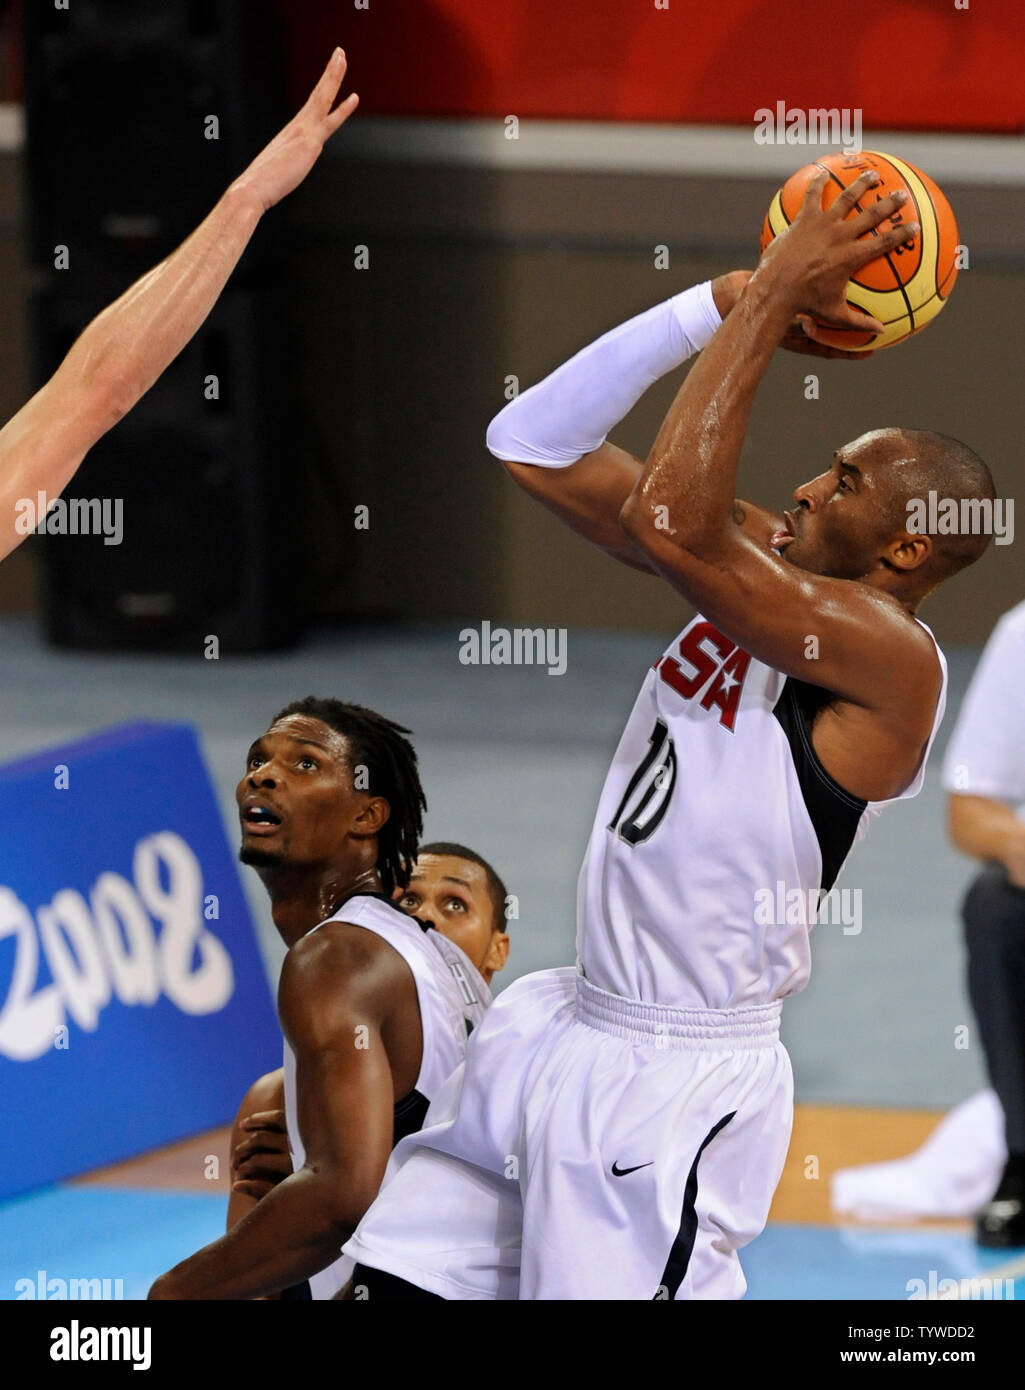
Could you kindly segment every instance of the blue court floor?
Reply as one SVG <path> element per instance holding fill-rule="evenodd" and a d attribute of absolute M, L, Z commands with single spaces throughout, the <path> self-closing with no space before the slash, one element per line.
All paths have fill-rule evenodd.
<path fill-rule="evenodd" d="M 224 1195 L 58 1185 L 11 1200 L 0 1209 L 0 1298 L 36 1297 L 49 1280 L 121 1279 L 124 1299 L 143 1299 L 156 1276 L 223 1233 L 226 1207 Z M 20 1282 L 28 1279 L 34 1286 L 31 1292 Z"/>
<path fill-rule="evenodd" d="M 994 1252 L 977 1248 L 970 1233 L 924 1228 L 863 1229 L 772 1223 L 741 1256 L 748 1281 L 748 1298 L 760 1300 L 899 1300 L 947 1298 L 1014 1298 L 1016 1288 L 1025 1289 L 1025 1250 Z"/>
<path fill-rule="evenodd" d="M 37 1297 L 51 1280 L 110 1279 L 113 1297 L 120 1292 L 125 1299 L 143 1299 L 154 1277 L 223 1232 L 225 1201 L 223 1195 L 60 1185 L 12 1201 L 0 1208 L 0 1298 Z M 933 1229 L 854 1229 L 775 1223 L 742 1254 L 752 1300 L 900 1300 L 946 1297 L 1013 1299 L 1016 1287 L 1025 1288 L 1025 1251 L 981 1252 L 967 1233 Z"/>

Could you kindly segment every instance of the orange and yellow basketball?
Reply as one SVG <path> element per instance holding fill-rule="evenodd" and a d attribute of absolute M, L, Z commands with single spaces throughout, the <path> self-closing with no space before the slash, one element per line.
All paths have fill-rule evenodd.
<path fill-rule="evenodd" d="M 823 193 L 823 207 L 829 207 L 842 190 L 870 168 L 879 174 L 880 180 L 848 216 L 852 217 L 879 199 L 902 188 L 910 196 L 892 220 L 918 221 L 921 231 L 893 251 L 865 264 L 848 283 L 847 302 L 877 318 L 885 327 L 883 335 L 846 330 L 826 329 L 822 335 L 833 346 L 851 351 L 865 351 L 893 345 L 920 331 L 940 312 L 950 294 L 957 275 L 958 232 L 954 215 L 944 194 L 930 178 L 914 166 L 894 156 L 872 151 L 828 154 L 796 171 L 775 195 L 764 220 L 761 238 L 762 250 L 791 223 L 800 210 L 808 184 L 822 169 L 831 176 Z M 872 237 L 891 225 L 886 221 L 865 235 Z"/>

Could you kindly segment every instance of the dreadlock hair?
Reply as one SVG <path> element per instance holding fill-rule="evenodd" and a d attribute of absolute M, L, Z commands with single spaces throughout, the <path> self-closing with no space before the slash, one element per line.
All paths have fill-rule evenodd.
<path fill-rule="evenodd" d="M 419 855 L 430 854 L 463 859 L 478 865 L 484 870 L 493 913 L 493 925 L 495 930 L 505 932 L 508 928 L 505 914 L 507 894 L 505 885 L 491 864 L 475 852 L 460 844 L 453 842 L 433 842 L 420 846 Z"/>
<path fill-rule="evenodd" d="M 372 795 L 382 797 L 389 803 L 390 815 L 378 836 L 378 856 L 376 867 L 381 879 L 383 892 L 390 897 L 396 887 L 405 888 L 408 884 L 422 831 L 426 801 L 419 779 L 416 753 L 406 736 L 410 731 L 368 708 L 331 698 L 319 698 L 311 695 L 291 703 L 274 716 L 273 724 L 293 714 L 316 718 L 346 738 L 351 767 L 366 767 L 368 783 L 365 789 Z"/>

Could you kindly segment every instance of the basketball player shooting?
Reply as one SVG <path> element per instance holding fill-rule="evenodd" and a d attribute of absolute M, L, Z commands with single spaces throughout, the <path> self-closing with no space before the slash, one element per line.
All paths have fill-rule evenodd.
<path fill-rule="evenodd" d="M 333 106 L 347 66 L 344 52 L 337 48 L 304 107 L 231 185 L 199 227 L 176 250 L 104 310 L 82 332 L 52 377 L 0 431 L 0 560 L 26 537 L 16 529 L 18 499 L 59 496 L 76 472 L 87 451 L 133 407 L 192 338 L 213 307 L 264 213 L 299 185 L 316 162 L 328 137 L 353 113 L 359 100 L 355 93 Z"/>
<path fill-rule="evenodd" d="M 356 1286 L 377 1298 L 636 1299 L 740 1298 L 746 1287 L 737 1252 L 763 1229 L 788 1148 L 792 1119 L 792 1069 L 778 1035 L 781 1002 L 809 979 L 809 918 L 766 922 L 755 906 L 781 882 L 808 902 L 833 884 L 855 842 L 885 803 L 917 794 L 945 702 L 946 662 L 916 610 L 929 593 L 983 553 L 988 537 L 910 532 L 906 504 L 933 489 L 958 500 L 994 497 L 989 469 L 964 445 L 924 430 L 875 429 L 839 449 L 825 469 L 795 491 L 796 506 L 779 517 L 735 498 L 735 477 L 754 397 L 776 347 L 799 325 L 811 351 L 822 328 L 882 329 L 844 299 L 847 281 L 862 265 L 920 233 L 917 222 L 899 222 L 900 192 L 856 212 L 878 178 L 869 170 L 823 210 L 824 173 L 813 180 L 795 222 L 766 249 L 753 275 L 740 271 L 687 291 L 613 330 L 507 406 L 489 427 L 488 446 L 523 487 L 587 538 L 626 563 L 662 576 L 700 612 L 648 671 L 604 785 L 578 886 L 577 968 L 542 971 L 515 982 L 491 1007 L 460 1068 L 435 1102 L 426 1128 L 397 1147 L 380 1194 L 349 1243 Z M 643 464 L 605 439 L 653 381 L 703 347 Z"/>

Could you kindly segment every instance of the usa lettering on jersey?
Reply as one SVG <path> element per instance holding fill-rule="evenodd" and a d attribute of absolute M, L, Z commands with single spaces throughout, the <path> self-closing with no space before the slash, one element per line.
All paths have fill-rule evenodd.
<path fill-rule="evenodd" d="M 678 643 L 678 652 L 683 662 L 670 655 L 663 655 L 654 665 L 661 679 L 685 700 L 692 700 L 701 693 L 700 708 L 710 711 L 718 708 L 720 724 L 732 733 L 745 677 L 751 660 L 751 656 L 709 622 L 700 620 L 687 630 Z"/>

